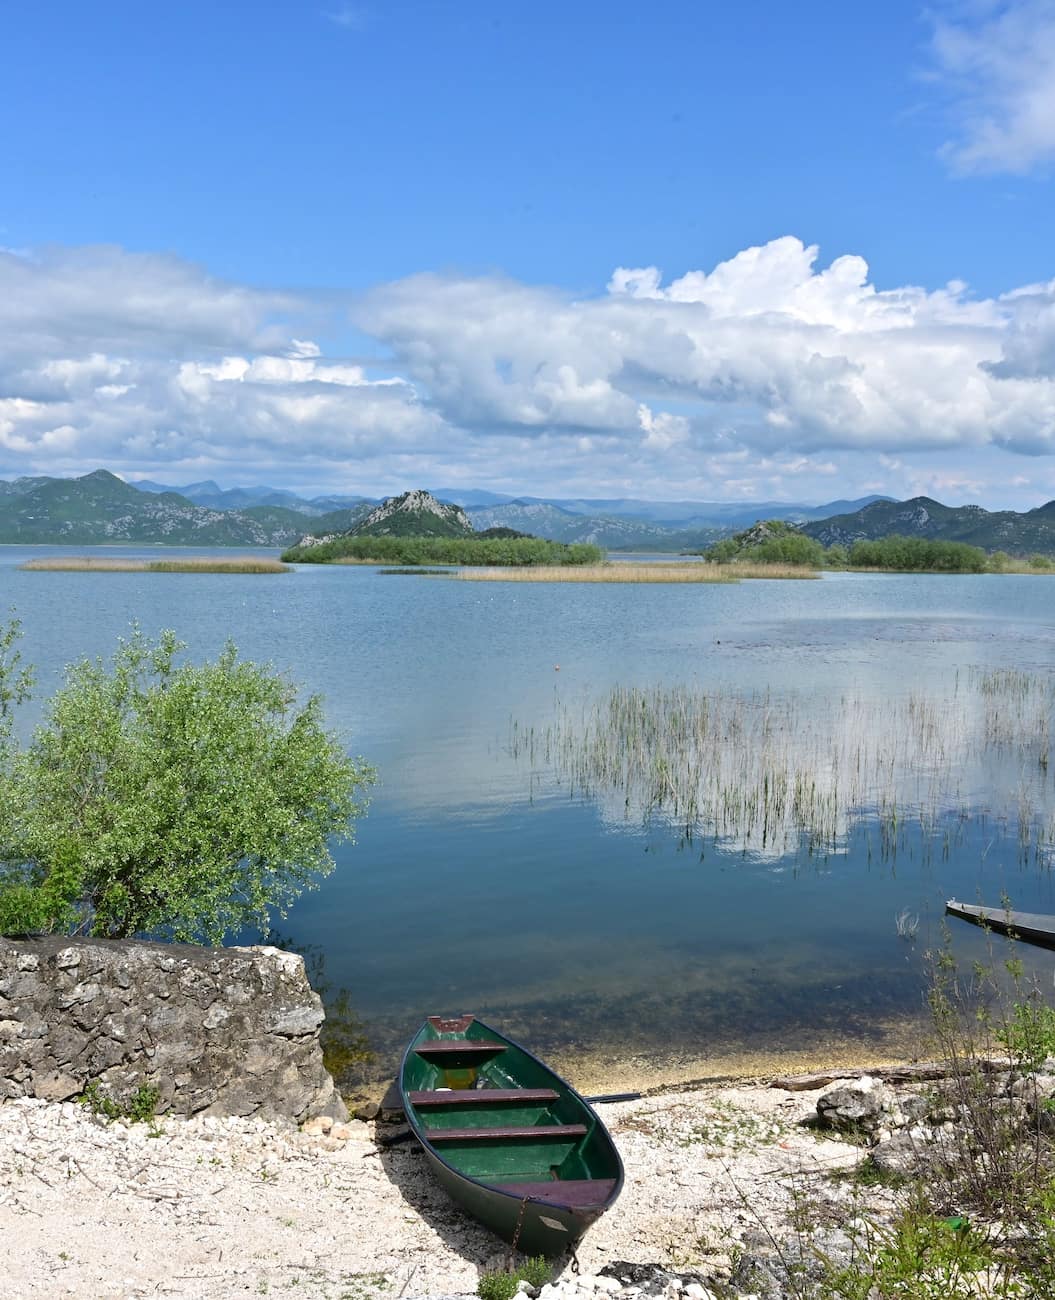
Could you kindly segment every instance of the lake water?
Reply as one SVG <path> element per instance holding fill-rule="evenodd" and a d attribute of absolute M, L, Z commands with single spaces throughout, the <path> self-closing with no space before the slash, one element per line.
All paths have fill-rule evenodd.
<path fill-rule="evenodd" d="M 913 698 L 947 698 L 952 684 L 1010 667 L 1049 678 L 1055 659 L 1055 584 L 1039 577 L 827 575 L 820 580 L 685 586 L 475 583 L 380 575 L 372 568 L 306 566 L 282 577 L 21 572 L 23 559 L 59 548 L 0 548 L 0 608 L 15 608 L 25 627 L 24 654 L 39 667 L 38 698 L 55 689 L 65 662 L 108 653 L 134 619 L 150 634 L 170 626 L 203 658 L 232 638 L 247 657 L 271 662 L 323 697 L 328 722 L 381 776 L 354 846 L 337 847 L 337 870 L 279 926 L 293 941 L 321 948 L 329 983 L 348 989 L 385 1061 L 427 1013 L 474 1011 L 548 1052 L 598 1051 L 716 1061 L 747 1051 L 826 1051 L 846 1042 L 878 1051 L 895 1025 L 921 1016 L 924 952 L 940 943 L 946 897 L 1055 913 L 1055 882 L 1046 850 L 1023 851 L 1012 807 L 1026 784 L 1038 823 L 1055 812 L 1047 770 L 1000 774 L 964 754 L 963 789 L 924 826 L 912 822 L 910 793 L 900 790 L 902 816 L 892 849 L 868 807 L 840 823 L 835 847 L 810 853 L 801 843 L 756 844 L 684 831 L 661 813 L 647 820 L 618 790 L 576 791 L 552 755 L 511 753 L 512 732 L 551 727 L 559 710 L 577 717 L 617 686 L 682 685 L 725 697 L 792 694 L 803 719 L 845 701 L 891 713 Z M 964 960 L 985 956 L 985 935 L 954 921 L 951 943 Z M 921 918 L 915 942 L 898 936 L 894 917 L 905 909 Z M 1051 987 L 1053 960 L 1030 949 L 1030 968 Z M 108 547 L 107 554 L 158 553 Z"/>

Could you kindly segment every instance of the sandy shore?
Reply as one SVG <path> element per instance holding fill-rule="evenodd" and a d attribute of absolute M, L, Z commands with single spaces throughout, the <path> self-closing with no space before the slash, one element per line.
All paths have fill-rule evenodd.
<path fill-rule="evenodd" d="M 313 1137 L 256 1121 L 230 1119 L 164 1120 L 152 1131 L 145 1125 L 104 1124 L 75 1104 L 16 1101 L 0 1106 L 0 1275 L 4 1300 L 165 1296 L 197 1300 L 269 1294 L 317 1300 L 360 1300 L 474 1292 L 480 1271 L 503 1264 L 506 1256 L 497 1240 L 461 1213 L 434 1182 L 413 1143 L 378 1150 L 373 1124 L 352 1122 L 347 1140 Z M 858 1163 L 861 1150 L 801 1127 L 815 1109 L 817 1092 L 789 1092 L 756 1084 L 716 1084 L 604 1107 L 604 1115 L 626 1163 L 626 1186 L 616 1206 L 589 1233 L 578 1250 L 582 1269 L 591 1275 L 613 1260 L 662 1264 L 682 1271 L 719 1272 L 741 1241 L 765 1227 L 780 1232 L 797 1197 L 849 1197 L 849 1189 L 831 1179 L 831 1171 Z"/>

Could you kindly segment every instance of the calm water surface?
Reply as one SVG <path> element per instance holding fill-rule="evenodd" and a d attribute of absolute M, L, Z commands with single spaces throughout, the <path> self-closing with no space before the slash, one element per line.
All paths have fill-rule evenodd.
<path fill-rule="evenodd" d="M 828 575 L 821 580 L 690 586 L 471 583 L 381 576 L 372 568 L 307 567 L 283 576 L 24 573 L 17 564 L 54 548 L 0 548 L 0 602 L 24 620 L 26 656 L 39 668 L 38 698 L 59 684 L 63 664 L 84 655 L 108 655 L 134 619 L 149 633 L 173 627 L 199 657 L 214 655 L 232 637 L 246 656 L 269 661 L 324 698 L 328 722 L 381 773 L 355 846 L 339 846 L 334 876 L 300 902 L 282 928 L 295 942 L 320 946 L 330 983 L 347 988 L 383 1052 L 407 1037 L 424 1013 L 476 1010 L 544 1049 L 602 1048 L 616 1039 L 629 1050 L 715 1056 L 747 1049 L 820 1046 L 842 1037 L 879 1045 L 885 1025 L 921 1010 L 923 950 L 941 942 L 943 901 L 950 896 L 1055 913 L 1051 868 L 1018 852 L 1015 833 L 997 818 L 959 819 L 944 852 L 908 826 L 894 855 L 879 853 L 867 816 L 853 822 L 835 854 L 758 854 L 698 836 L 691 842 L 657 818 L 646 824 L 612 796 L 578 797 L 550 764 L 510 754 L 511 727 L 548 727 L 558 704 L 578 707 L 617 685 L 689 684 L 704 690 L 794 692 L 808 703 L 844 696 L 885 701 L 946 691 L 957 673 L 1013 667 L 1047 675 L 1055 662 L 1055 582 L 1036 577 Z M 985 955 L 985 936 L 957 922 L 952 943 L 965 960 Z M 921 916 L 916 943 L 897 937 L 894 918 L 904 908 Z M 1034 952 L 1031 967 L 1050 983 L 1053 962 Z"/>

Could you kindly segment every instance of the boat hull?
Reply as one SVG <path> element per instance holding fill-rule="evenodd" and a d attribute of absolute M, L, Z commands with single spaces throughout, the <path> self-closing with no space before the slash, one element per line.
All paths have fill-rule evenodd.
<path fill-rule="evenodd" d="M 624 1176 L 619 1156 L 600 1118 L 569 1084 L 520 1046 L 470 1016 L 447 1020 L 431 1017 L 407 1047 L 400 1073 L 400 1092 L 409 1125 L 422 1146 L 433 1176 L 465 1211 L 525 1255 L 557 1256 L 570 1249 L 617 1198 Z"/>
<path fill-rule="evenodd" d="M 592 1209 L 573 1210 L 533 1199 L 517 1197 L 463 1176 L 439 1158 L 433 1149 L 422 1143 L 431 1172 L 452 1198 L 472 1217 L 510 1244 L 516 1243 L 517 1250 L 524 1255 L 558 1256 L 578 1242 L 586 1231 L 604 1212 L 607 1206 L 602 1204 Z"/>

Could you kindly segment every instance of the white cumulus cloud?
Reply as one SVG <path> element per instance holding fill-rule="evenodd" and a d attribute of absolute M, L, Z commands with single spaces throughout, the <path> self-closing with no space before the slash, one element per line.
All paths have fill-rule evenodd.
<path fill-rule="evenodd" d="M 74 473 L 102 465 L 132 476 L 273 480 L 281 485 L 376 491 L 429 482 L 487 485 L 503 490 L 611 495 L 828 498 L 837 474 L 856 492 L 1005 480 L 1021 497 L 1055 486 L 1048 459 L 1055 450 L 1055 281 L 1010 288 L 998 297 L 977 298 L 958 280 L 939 289 L 875 285 L 863 257 L 846 253 L 823 265 L 817 248 L 789 235 L 667 280 L 657 267 L 617 268 L 606 287 L 587 297 L 498 277 L 420 274 L 345 299 L 351 321 L 307 295 L 272 292 L 222 281 L 179 259 L 103 248 L 0 253 L 0 473 Z M 341 355 L 333 343 L 350 325 L 371 338 L 384 363 Z"/>
<path fill-rule="evenodd" d="M 965 172 L 998 172 L 1023 173 L 1055 159 L 1055 2 L 1051 0 L 985 0 L 968 4 L 959 1 L 936 16 L 932 46 L 937 74 L 951 90 L 958 127 L 956 137 L 947 144 L 945 154 L 956 169 Z"/>

